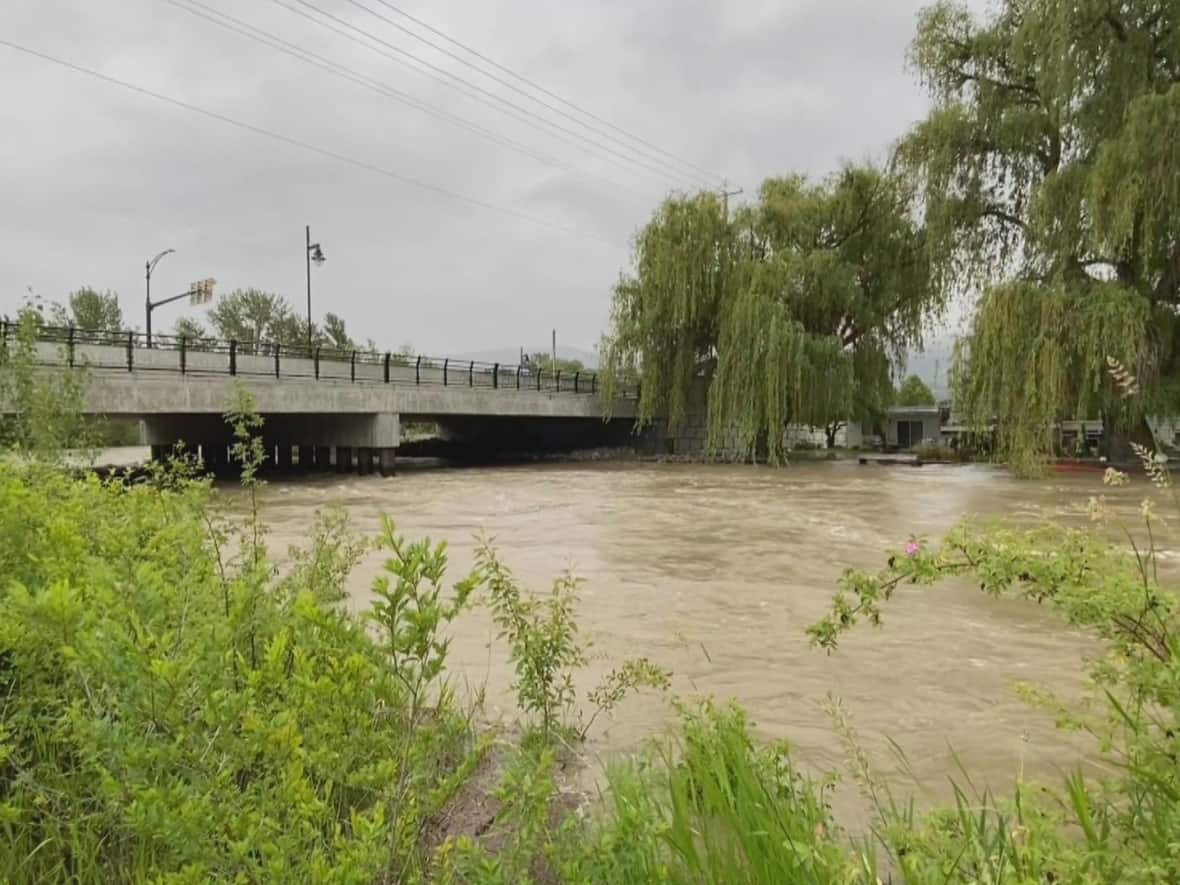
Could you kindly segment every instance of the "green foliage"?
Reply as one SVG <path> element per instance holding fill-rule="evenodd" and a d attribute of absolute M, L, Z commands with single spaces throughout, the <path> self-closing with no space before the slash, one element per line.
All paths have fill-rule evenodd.
<path fill-rule="evenodd" d="M 912 538 L 882 572 L 849 571 L 844 574 L 830 614 L 808 629 L 814 644 L 835 651 L 841 636 L 863 619 L 879 626 L 886 603 L 901 584 L 930 585 L 954 576 L 970 577 L 989 595 L 1013 595 L 1055 608 L 1069 623 L 1093 631 L 1104 643 L 1107 652 L 1088 666 L 1095 702 L 1073 707 L 1053 698 L 1041 699 L 1055 710 L 1063 725 L 1088 731 L 1111 761 L 1109 776 L 1097 782 L 1075 773 L 1066 780 L 1064 792 L 1033 809 L 1022 791 L 1005 808 L 986 797 L 961 797 L 957 809 L 937 813 L 923 823 L 892 812 L 883 838 L 909 880 L 926 881 L 933 870 L 947 871 L 947 859 L 957 857 L 953 873 L 969 881 L 1159 882 L 1180 878 L 1180 850 L 1174 836 L 1180 829 L 1180 770 L 1176 765 L 1180 719 L 1180 598 L 1160 572 L 1162 524 L 1150 494 L 1142 504 L 1143 529 L 1137 534 L 1119 524 L 1130 549 L 1114 546 L 1104 533 L 1045 524 L 1032 529 L 964 523 L 935 546 Z M 1145 472 L 1155 487 L 1175 499 L 1164 457 L 1141 448 Z M 1097 522 L 1107 521 L 1104 497 L 1091 500 L 1091 516 Z M 1127 475 L 1109 469 L 1104 480 L 1111 485 L 1126 485 Z"/>
<path fill-rule="evenodd" d="M 1143 372 L 1144 343 L 1150 339 L 1151 314 L 1145 301 L 1102 282 L 1056 287 L 1022 282 L 993 286 L 982 298 L 967 341 L 958 353 L 955 376 L 956 402 L 965 404 L 969 419 L 981 430 L 995 420 L 998 446 L 1020 474 L 1035 474 L 1055 442 L 1054 421 L 1062 417 L 1103 415 L 1127 423 L 1142 418 L 1144 402 L 1128 403 L 1104 377 L 1106 357 L 1113 356 Z"/>
<path fill-rule="evenodd" d="M 478 550 L 477 561 L 488 589 L 493 618 L 501 632 L 499 638 L 507 639 L 516 676 L 513 687 L 523 713 L 540 715 L 539 732 L 542 741 L 549 742 L 563 723 L 563 715 L 573 706 L 576 696 L 572 673 L 586 662 L 585 653 L 577 639 L 577 626 L 574 614 L 579 581 L 569 572 L 555 580 L 549 595 L 535 598 L 522 591 L 508 568 L 501 561 L 486 541 Z"/>
<path fill-rule="evenodd" d="M 669 687 L 671 673 L 644 658 L 625 661 L 587 695 L 594 712 L 576 728 L 570 720 L 577 699 L 573 674 L 587 663 L 586 647 L 579 641 L 575 613 L 581 581 L 568 572 L 556 579 L 548 595 L 534 596 L 522 590 L 509 569 L 501 561 L 493 548 L 485 541 L 477 552 L 478 571 L 487 588 L 493 618 L 500 631 L 499 638 L 507 640 L 516 677 L 512 686 L 523 713 L 539 716 L 535 734 L 543 746 L 563 738 L 584 738 L 598 715 L 612 711 L 628 694 L 646 688 L 664 691 Z"/>
<path fill-rule="evenodd" d="M 898 388 L 894 400 L 894 404 L 900 406 L 932 406 L 936 404 L 936 399 L 932 391 L 919 376 L 910 374 Z"/>
<path fill-rule="evenodd" d="M 422 698 L 441 669 L 437 642 L 423 658 L 418 651 L 425 605 L 375 612 L 376 636 L 334 604 L 360 551 L 339 520 L 327 520 L 282 579 L 276 579 L 253 515 L 229 523 L 211 485 L 163 470 L 141 484 L 70 475 L 23 460 L 0 463 L 0 691 L 0 880 L 15 882 L 375 881 L 421 879 L 426 861 L 419 851 L 424 824 L 450 795 L 471 751 L 468 723 L 442 691 L 427 716 L 412 717 L 411 684 Z M 249 485 L 255 453 L 250 403 L 241 397 L 235 405 L 236 451 Z M 400 586 L 414 579 L 405 563 L 391 566 Z M 405 551 L 405 541 L 387 533 L 385 542 Z M 391 662 L 389 650 L 405 648 L 407 656 Z"/>
<path fill-rule="evenodd" d="M 627 660 L 607 673 L 599 684 L 589 692 L 587 697 L 595 710 L 582 727 L 579 737 L 584 739 L 596 718 L 603 713 L 609 714 L 630 694 L 645 688 L 665 692 L 671 687 L 671 672 L 644 657 Z"/>
<path fill-rule="evenodd" d="M 199 344 L 209 340 L 213 337 L 207 329 L 196 319 L 189 317 L 180 317 L 173 326 L 173 335 L 179 338 L 184 338 L 188 343 Z"/>
<path fill-rule="evenodd" d="M 87 429 L 88 442 L 96 448 L 137 446 L 142 444 L 142 435 L 139 421 L 135 419 L 119 419 L 85 418 L 84 422 Z"/>
<path fill-rule="evenodd" d="M 1119 408 L 1100 372 L 1105 354 L 1115 354 L 1145 381 L 1143 408 L 1157 413 L 1174 408 L 1180 366 L 1174 318 L 1180 299 L 1180 251 L 1173 228 L 1180 201 L 1180 153 L 1157 146 L 1177 143 L 1180 13 L 1174 3 L 1146 0 L 1120 3 L 1004 0 L 980 21 L 963 5 L 942 0 L 923 13 L 911 56 L 936 103 L 932 113 L 901 143 L 898 165 L 920 185 L 936 281 L 947 291 L 983 291 L 959 365 L 956 403 L 981 428 L 996 420 L 1001 451 L 1028 473 L 1052 448 L 1050 427 L 1055 419 L 1105 415 L 1107 427 L 1138 427 L 1143 413 Z"/>
<path fill-rule="evenodd" d="M 615 290 L 611 335 L 604 343 L 606 375 L 605 399 L 609 402 L 619 378 L 634 374 L 641 381 L 640 422 L 666 416 L 673 427 L 685 420 L 694 386 L 708 381 L 710 437 L 714 449 L 731 435 L 749 455 L 762 450 L 774 461 L 782 457 L 782 429 L 787 422 L 817 426 L 876 416 L 891 396 L 890 367 L 907 347 L 920 343 L 923 315 L 941 309 L 942 299 L 930 285 L 924 234 L 912 219 L 912 192 L 901 178 L 880 169 L 850 166 L 818 185 L 798 176 L 765 181 L 757 204 L 726 219 L 721 202 L 710 194 L 669 198 L 635 239 L 635 275 L 621 279 Z"/>
<path fill-rule="evenodd" d="M 306 344 L 307 329 L 305 320 L 300 320 L 287 300 L 279 295 L 252 288 L 236 290 L 220 298 L 207 316 L 220 338 L 238 341 L 247 350 L 255 348 L 259 342 L 274 342 L 295 346 Z"/>
<path fill-rule="evenodd" d="M 36 310 L 26 307 L 19 314 L 15 331 L 10 329 L 7 339 L 0 343 L 0 450 L 14 449 L 27 456 L 57 460 L 66 448 L 83 448 L 95 438 L 90 426 L 81 417 L 81 408 L 85 386 L 85 371 L 79 368 L 50 374 L 38 371 L 37 334 L 42 318 Z"/>
<path fill-rule="evenodd" d="M 385 561 L 386 575 L 378 576 L 373 587 L 376 598 L 369 617 L 382 628 L 393 673 L 403 685 L 409 698 L 408 728 L 416 727 L 424 699 L 423 691 L 438 680 L 444 669 L 449 642 L 442 634 L 443 629 L 464 610 L 479 582 L 479 575 L 474 573 L 456 584 L 451 602 L 442 601 L 442 583 L 447 564 L 445 542 L 432 547 L 429 539 L 410 544 L 396 534 L 392 521 L 383 516 L 381 546 L 391 554 Z"/>
<path fill-rule="evenodd" d="M 66 308 L 56 304 L 51 311 L 53 321 L 58 325 L 71 326 L 81 331 L 119 331 L 124 328 L 122 315 L 117 293 L 110 291 L 101 292 L 89 287 L 84 287 L 71 293 L 68 298 L 68 304 Z"/>
<path fill-rule="evenodd" d="M 357 536 L 351 526 L 347 511 L 334 507 L 317 512 L 308 547 L 291 547 L 288 551 L 289 564 L 282 582 L 286 588 L 300 588 L 322 603 L 335 603 L 345 598 L 345 580 L 373 545 L 368 539 Z"/>
<path fill-rule="evenodd" d="M 328 313 L 324 315 L 323 334 L 325 345 L 338 350 L 349 351 L 358 349 L 358 345 L 347 333 L 345 321 L 337 315 L 332 313 Z"/>
<path fill-rule="evenodd" d="M 786 745 L 758 746 L 742 713 L 735 708 L 717 708 L 709 703 L 682 711 L 681 735 L 677 743 L 664 742 L 639 759 L 611 765 L 605 802 L 586 828 L 557 841 L 556 861 L 562 881 L 629 883 L 874 883 L 872 857 L 853 854 L 833 821 L 828 803 L 830 783 L 813 783 L 793 763 Z"/>
<path fill-rule="evenodd" d="M 571 377 L 577 372 L 585 372 L 586 368 L 582 362 L 578 360 L 558 357 L 555 363 L 551 354 L 547 354 L 543 352 L 536 352 L 526 356 L 526 363 L 535 368 L 541 369 L 547 373 L 558 371 L 564 376 Z"/>
<path fill-rule="evenodd" d="M 256 289 L 239 289 L 223 297 L 208 315 L 218 338 L 237 340 L 246 352 L 258 349 L 259 343 L 277 343 L 286 347 L 305 348 L 308 340 L 307 320 L 282 296 Z M 348 333 L 344 319 L 331 312 L 325 314 L 322 327 L 312 323 L 311 346 L 348 352 L 354 350 L 377 354 L 377 346 L 371 339 L 362 347 Z M 198 340 L 207 337 L 200 326 L 189 320 L 181 320 L 194 325 L 186 326 L 185 336 Z M 395 356 L 398 365 L 408 365 L 412 350 L 407 344 Z"/>

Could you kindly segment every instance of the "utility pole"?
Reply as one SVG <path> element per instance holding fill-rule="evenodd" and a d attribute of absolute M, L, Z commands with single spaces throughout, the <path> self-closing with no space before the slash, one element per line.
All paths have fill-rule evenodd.
<path fill-rule="evenodd" d="M 552 329 L 552 365 L 551 367 L 553 372 L 557 372 L 557 354 L 556 333 L 556 329 Z"/>
<path fill-rule="evenodd" d="M 743 193 L 742 189 L 738 188 L 732 191 L 728 189 L 728 181 L 724 179 L 720 191 L 723 201 L 723 210 L 727 223 L 729 219 L 729 197 L 739 195 Z"/>
<path fill-rule="evenodd" d="M 308 358 L 311 358 L 312 338 L 311 290 L 311 263 L 310 259 L 311 253 L 310 228 L 308 224 L 305 229 L 306 235 L 306 298 L 307 320 L 307 342 Z"/>

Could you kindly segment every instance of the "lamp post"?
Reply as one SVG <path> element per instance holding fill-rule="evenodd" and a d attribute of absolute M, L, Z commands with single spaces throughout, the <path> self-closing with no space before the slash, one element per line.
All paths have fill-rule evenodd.
<path fill-rule="evenodd" d="M 309 357 L 312 351 L 312 331 L 311 292 L 311 264 L 313 261 L 320 266 L 326 260 L 319 243 L 312 243 L 310 236 L 310 226 L 306 226 L 306 263 L 307 285 L 307 343 Z"/>
<path fill-rule="evenodd" d="M 174 252 L 176 250 L 170 248 L 163 251 L 145 263 L 145 278 L 146 290 L 145 301 L 146 323 L 146 335 L 148 347 L 151 347 L 152 339 L 152 333 L 151 316 L 153 305 L 151 301 L 151 275 L 159 261 L 165 256 Z"/>

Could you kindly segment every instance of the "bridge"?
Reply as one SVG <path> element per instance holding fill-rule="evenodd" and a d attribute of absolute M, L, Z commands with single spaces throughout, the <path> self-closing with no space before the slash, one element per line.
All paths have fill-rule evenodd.
<path fill-rule="evenodd" d="M 263 442 L 275 467 L 393 473 L 405 423 L 436 423 L 443 438 L 486 452 L 557 451 L 626 444 L 632 437 L 638 389 L 620 390 L 606 421 L 596 372 L 555 372 L 540 366 L 512 366 L 474 361 L 316 347 L 298 347 L 269 343 L 153 336 L 151 344 L 137 332 L 97 332 L 42 326 L 33 345 L 35 363 L 47 370 L 84 369 L 87 375 L 83 408 L 87 414 L 141 420 L 153 458 L 162 458 L 179 442 L 198 452 L 209 469 L 228 467 L 232 434 L 223 417 L 235 383 L 247 386 L 264 421 Z M 14 326 L 0 323 L 0 347 L 18 347 Z"/>

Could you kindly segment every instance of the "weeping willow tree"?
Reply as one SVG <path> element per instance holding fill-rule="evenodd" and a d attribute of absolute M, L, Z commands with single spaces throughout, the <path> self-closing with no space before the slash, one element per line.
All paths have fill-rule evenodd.
<path fill-rule="evenodd" d="M 707 383 L 710 444 L 778 461 L 782 457 L 783 429 L 788 422 L 823 427 L 838 421 L 871 418 L 883 409 L 892 393 L 891 370 L 910 346 L 920 343 L 924 316 L 942 306 L 937 288 L 932 287 L 924 233 L 914 220 L 911 190 L 902 179 L 883 170 L 851 166 L 817 184 L 799 176 L 766 180 L 756 202 L 729 219 L 720 200 L 711 194 L 669 198 L 636 237 L 634 274 L 622 277 L 615 289 L 611 332 L 603 346 L 608 378 L 635 376 L 641 382 L 640 423 L 665 417 L 673 428 L 685 419 L 695 384 Z"/>
<path fill-rule="evenodd" d="M 981 292 L 955 371 L 958 404 L 977 425 L 995 423 L 1002 451 L 1022 470 L 1033 470 L 1053 447 L 1052 423 L 1063 417 L 1104 417 L 1110 442 L 1143 427 L 1143 410 L 1174 410 L 1178 366 L 1174 319 L 1180 302 L 1180 5 L 1173 0 L 1005 0 L 983 21 L 962 5 L 943 1 L 923 12 L 911 57 L 934 98 L 933 112 L 900 143 L 899 164 L 920 189 L 936 284 L 945 292 Z M 1144 394 L 1138 414 L 1118 404 L 1104 370 L 1109 355 L 1137 372 Z"/>

